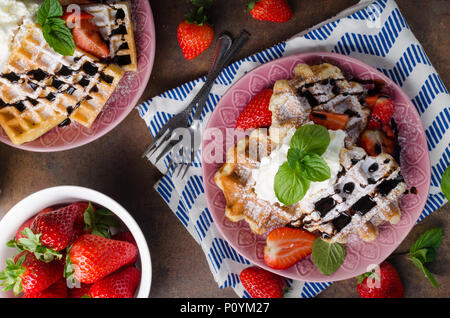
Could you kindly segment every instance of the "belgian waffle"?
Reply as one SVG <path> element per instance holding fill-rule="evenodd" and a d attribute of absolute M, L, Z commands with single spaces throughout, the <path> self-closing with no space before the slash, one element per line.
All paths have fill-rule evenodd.
<path fill-rule="evenodd" d="M 69 117 L 87 127 L 91 125 L 109 97 L 112 93 L 123 75 L 123 71 L 119 66 L 112 64 L 104 64 L 94 57 L 77 49 L 72 57 L 62 56 L 51 49 L 46 42 L 40 28 L 35 23 L 21 26 L 15 38 L 9 59 L 4 71 L 0 76 L 0 124 L 15 145 L 34 140 L 58 125 L 67 123 Z"/>
<path fill-rule="evenodd" d="M 118 3 L 96 4 L 81 5 L 82 10 L 94 16 L 92 21 L 98 28 L 104 40 L 109 43 L 110 53 L 109 58 L 121 67 L 126 71 L 137 71 L 137 60 L 133 26 L 128 2 L 116 2 Z"/>
<path fill-rule="evenodd" d="M 393 157 L 388 154 L 383 153 L 375 157 L 368 156 L 364 149 L 354 146 L 351 150 L 342 149 L 340 153 L 341 170 L 334 187 L 322 190 L 312 195 L 311 200 L 300 201 L 296 209 L 301 218 L 291 224 L 301 226 L 309 231 L 320 234 L 326 241 L 345 243 L 349 234 L 356 233 L 365 241 L 373 241 L 379 233 L 377 227 L 385 221 L 395 224 L 400 220 L 401 212 L 398 203 L 400 198 L 406 190 L 406 185 L 400 173 L 400 168 Z"/>
<path fill-rule="evenodd" d="M 400 168 L 394 158 L 388 154 L 383 153 L 375 157 L 370 156 L 362 149 L 353 145 L 366 125 L 370 111 L 359 102 L 359 98 L 366 94 L 365 88 L 358 83 L 346 80 L 339 69 L 329 64 L 314 66 L 300 64 L 295 69 L 295 79 L 276 81 L 270 107 L 273 115 L 272 124 L 268 131 L 264 129 L 256 129 L 246 138 L 237 142 L 235 146 L 228 150 L 226 162 L 215 175 L 215 182 L 224 193 L 226 201 L 225 215 L 233 222 L 245 220 L 255 234 L 263 234 L 276 227 L 285 226 L 301 227 L 320 236 L 326 241 L 345 243 L 350 233 L 357 233 L 364 241 L 371 241 L 377 237 L 379 225 L 385 221 L 395 224 L 400 220 L 401 214 L 398 204 L 400 198 L 406 190 L 406 185 L 400 173 Z M 281 142 L 292 128 L 296 128 L 309 122 L 309 115 L 312 109 L 351 114 L 346 129 L 347 136 L 345 143 L 339 154 L 340 169 L 333 186 L 309 195 L 307 199 L 290 206 L 265 201 L 257 196 L 254 189 L 255 181 L 252 177 L 252 170 L 258 168 L 262 158 L 269 155 Z"/>
<path fill-rule="evenodd" d="M 370 113 L 370 109 L 362 105 L 359 100 L 364 97 L 367 92 L 361 84 L 353 81 L 347 81 L 339 68 L 327 63 L 310 66 L 306 64 L 298 64 L 294 70 L 295 77 L 290 80 L 279 80 L 274 84 L 273 93 L 269 108 L 272 112 L 272 124 L 270 129 L 275 131 L 270 134 L 273 142 L 278 143 L 284 138 L 288 130 L 293 127 L 298 128 L 309 120 L 309 115 L 312 110 L 320 110 L 329 111 L 342 114 L 347 113 L 350 119 L 346 127 L 348 137 L 346 141 L 347 145 L 353 144 L 358 138 L 363 130 L 366 126 Z"/>

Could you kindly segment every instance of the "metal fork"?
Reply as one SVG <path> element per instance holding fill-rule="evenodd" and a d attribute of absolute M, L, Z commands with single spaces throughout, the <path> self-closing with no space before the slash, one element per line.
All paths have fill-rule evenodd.
<path fill-rule="evenodd" d="M 173 175 L 175 175 L 176 169 L 180 165 L 176 176 L 179 176 L 184 167 L 183 178 L 192 164 L 196 153 L 200 147 L 201 139 L 201 123 L 200 119 L 203 109 L 215 80 L 221 72 L 232 60 L 236 54 L 249 39 L 249 34 L 243 30 L 237 40 L 230 46 L 231 42 L 231 38 L 226 35 L 222 35 L 219 40 L 214 61 L 206 79 L 205 83 L 200 91 L 186 109 L 181 112 L 170 119 L 150 145 L 144 155 L 150 157 L 164 144 L 166 145 L 156 159 L 156 163 L 172 149 L 172 155 L 168 167 L 168 171 L 174 165 Z M 191 125 L 189 125 L 189 118 L 193 109 L 198 103 L 198 106 L 192 119 Z M 189 162 L 185 162 L 188 157 Z"/>

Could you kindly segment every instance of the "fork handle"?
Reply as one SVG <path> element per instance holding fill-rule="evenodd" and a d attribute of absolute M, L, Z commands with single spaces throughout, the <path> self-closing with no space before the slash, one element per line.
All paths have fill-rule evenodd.
<path fill-rule="evenodd" d="M 232 61 L 235 56 L 248 40 L 250 36 L 248 32 L 244 30 L 240 34 L 236 41 L 234 41 L 230 48 L 226 51 L 226 55 L 219 58 L 219 54 L 213 64 L 211 71 L 208 75 L 207 79 L 200 92 L 197 96 L 199 96 L 198 106 L 193 118 L 194 121 L 200 119 L 202 111 L 207 100 L 209 96 L 209 93 L 216 79 L 226 66 Z"/>

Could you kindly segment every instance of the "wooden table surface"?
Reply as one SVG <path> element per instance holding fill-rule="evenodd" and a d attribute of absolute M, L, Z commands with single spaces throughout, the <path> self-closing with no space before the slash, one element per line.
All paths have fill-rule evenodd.
<path fill-rule="evenodd" d="M 111 196 L 132 213 L 142 229 L 148 241 L 153 265 L 153 281 L 150 297 L 237 297 L 232 289 L 219 289 L 212 276 L 201 248 L 195 242 L 152 187 L 160 177 L 157 170 L 140 157 L 152 137 L 135 109 L 116 129 L 98 140 L 77 149 L 55 153 L 35 153 L 18 150 L 0 143 L 0 187 L 3 191 L 0 196 L 0 217 L 25 196 L 44 188 L 60 185 L 77 185 L 92 188 Z M 266 48 L 318 23 L 357 2 L 357 0 L 289 0 L 294 10 L 294 17 L 287 23 L 275 24 L 253 20 L 243 9 L 247 0 L 217 0 L 211 18 L 217 35 L 226 30 L 235 36 L 244 28 L 252 34 L 251 40 L 240 53 L 241 58 Z M 189 9 L 189 0 L 150 0 L 155 20 L 156 32 L 156 58 L 150 81 L 141 100 L 145 100 L 166 90 L 203 75 L 207 72 L 213 51 L 213 46 L 193 61 L 188 61 L 183 58 L 176 39 L 177 26 Z M 446 86 L 450 88 L 450 41 L 450 0 L 396 0 L 411 29 L 422 44 Z M 412 264 L 405 256 L 395 256 L 390 259 L 397 268 L 404 283 L 406 297 L 449 297 L 450 274 L 449 270 L 450 246 L 448 236 L 450 205 L 447 204 L 415 227 L 395 253 L 406 252 L 417 237 L 427 229 L 437 226 L 443 227 L 445 236 L 436 260 L 429 267 L 442 287 L 436 290 Z M 333 284 L 319 297 L 358 297 L 355 278 Z"/>

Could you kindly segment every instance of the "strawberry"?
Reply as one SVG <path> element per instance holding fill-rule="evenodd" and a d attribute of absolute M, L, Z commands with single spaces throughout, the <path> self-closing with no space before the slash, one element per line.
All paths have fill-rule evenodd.
<path fill-rule="evenodd" d="M 24 222 L 21 226 L 16 233 L 15 238 L 16 242 L 18 242 L 20 238 L 27 238 L 22 233 L 25 228 L 30 228 L 33 221 L 36 216 L 33 216 L 33 217 Z M 46 208 L 38 213 L 37 215 L 52 211 L 52 209 L 50 208 Z"/>
<path fill-rule="evenodd" d="M 109 49 L 107 44 L 103 40 L 97 27 L 88 20 L 81 20 L 80 23 L 76 23 L 72 31 L 73 38 L 76 46 L 84 51 L 93 55 L 99 58 L 107 58 L 109 55 Z"/>
<path fill-rule="evenodd" d="M 382 153 L 387 153 L 393 155 L 395 154 L 395 140 L 387 136 L 384 132 L 377 130 L 365 130 L 361 135 L 360 139 L 359 144 L 370 156 L 376 156 Z"/>
<path fill-rule="evenodd" d="M 177 38 L 183 54 L 186 59 L 192 60 L 206 50 L 212 43 L 214 36 L 214 29 L 208 23 L 207 10 L 213 5 L 211 0 L 198 1 L 191 0 L 192 4 L 198 8 L 192 9 L 189 15 L 179 25 L 177 31 Z"/>
<path fill-rule="evenodd" d="M 273 93 L 273 89 L 267 88 L 258 93 L 250 102 L 242 112 L 238 118 L 235 128 L 237 129 L 244 130 L 253 129 L 263 127 L 267 127 L 271 125 L 272 119 L 272 114 L 269 108 L 270 100 Z"/>
<path fill-rule="evenodd" d="M 70 288 L 69 291 L 69 298 L 85 298 L 89 297 L 89 290 L 92 285 L 88 284 L 83 284 L 83 283 L 78 287 Z"/>
<path fill-rule="evenodd" d="M 138 285 L 140 281 L 140 271 L 134 267 L 131 266 L 123 269 L 110 275 L 103 278 L 92 285 L 89 291 L 89 296 L 93 298 L 133 298 L 135 292 Z"/>
<path fill-rule="evenodd" d="M 285 22 L 291 19 L 292 15 L 292 11 L 291 8 L 286 0 L 252 0 L 247 6 L 250 11 L 250 13 L 255 19 L 260 20 L 272 22 Z"/>
<path fill-rule="evenodd" d="M 391 264 L 385 261 L 380 265 L 379 270 L 374 270 L 358 277 L 358 281 L 357 290 L 361 298 L 402 298 L 404 294 L 404 288 L 396 269 Z"/>
<path fill-rule="evenodd" d="M 77 23 L 77 22 L 86 20 L 90 20 L 95 17 L 94 16 L 86 12 L 80 11 L 82 12 L 78 12 L 74 11 L 75 12 L 64 12 L 63 17 L 62 15 L 61 19 L 65 20 L 68 25 Z"/>
<path fill-rule="evenodd" d="M 112 236 L 112 239 L 121 241 L 125 241 L 131 243 L 136 246 L 137 246 L 137 244 L 131 232 L 129 231 L 121 231 L 123 232 L 119 232 Z"/>
<path fill-rule="evenodd" d="M 285 281 L 282 277 L 258 267 L 254 266 L 246 268 L 240 273 L 240 279 L 244 287 L 252 298 L 282 298 L 284 289 L 286 285 Z"/>
<path fill-rule="evenodd" d="M 285 269 L 290 267 L 302 259 L 311 254 L 313 243 L 316 238 L 313 234 L 302 229 L 283 227 L 272 230 L 268 235 L 266 241 L 266 245 L 264 248 L 264 259 L 266 264 L 270 267 L 276 269 Z"/>
<path fill-rule="evenodd" d="M 68 259 L 69 263 L 67 264 L 66 275 L 71 276 L 72 272 L 77 280 L 83 283 L 90 284 L 95 282 L 134 260 L 137 256 L 138 250 L 136 246 L 128 242 L 109 239 L 97 235 L 89 234 L 83 234 L 72 246 L 68 254 Z"/>
<path fill-rule="evenodd" d="M 23 251 L 13 259 L 11 258 L 7 259 L 6 264 L 7 265 L 4 271 L 0 272 L 0 280 L 3 280 L 2 286 L 6 286 L 4 290 L 13 290 L 17 296 L 22 291 L 27 294 L 36 293 L 46 289 L 60 279 L 63 274 L 63 265 L 57 261 L 46 263 L 35 258 L 33 254 L 27 251 Z"/>
<path fill-rule="evenodd" d="M 372 109 L 372 113 L 369 119 L 368 128 L 371 129 L 379 129 L 385 125 L 389 125 L 394 114 L 395 107 L 394 101 L 385 96 L 379 96 Z"/>
<path fill-rule="evenodd" d="M 46 289 L 42 291 L 33 293 L 25 293 L 22 298 L 68 298 L 68 291 L 66 279 L 62 278 L 56 282 L 52 285 Z"/>
<path fill-rule="evenodd" d="M 349 115 L 345 114 L 340 114 L 328 112 L 320 111 L 312 111 L 310 114 L 310 119 L 315 123 L 323 126 L 331 130 L 344 130 L 346 126 L 349 119 Z"/>
<path fill-rule="evenodd" d="M 75 203 L 50 212 L 39 215 L 35 218 L 31 226 L 31 230 L 36 234 L 41 234 L 41 243 L 45 246 L 57 251 L 59 251 L 65 248 L 71 243 L 73 235 L 74 226 L 75 222 L 80 222 L 80 217 L 84 212 L 86 206 Z"/>

